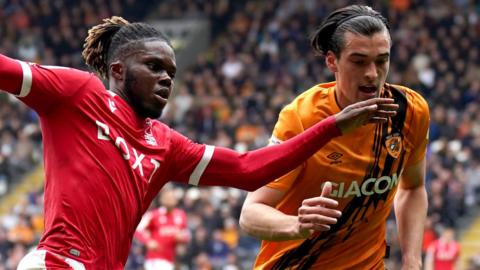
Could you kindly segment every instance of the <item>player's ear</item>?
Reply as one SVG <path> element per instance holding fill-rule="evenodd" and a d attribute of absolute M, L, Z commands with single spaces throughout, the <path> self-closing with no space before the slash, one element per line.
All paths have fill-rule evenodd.
<path fill-rule="evenodd" d="M 122 62 L 118 60 L 114 62 L 112 62 L 109 66 L 109 68 L 110 76 L 116 79 L 116 80 L 123 81 L 124 73 L 124 66 Z"/>
<path fill-rule="evenodd" d="M 326 65 L 332 72 L 336 72 L 338 71 L 337 64 L 337 58 L 335 54 L 331 51 L 328 51 L 326 55 L 325 60 Z"/>

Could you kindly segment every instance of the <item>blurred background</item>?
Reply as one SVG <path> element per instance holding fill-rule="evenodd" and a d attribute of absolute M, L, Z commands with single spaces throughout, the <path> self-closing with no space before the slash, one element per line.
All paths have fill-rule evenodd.
<path fill-rule="evenodd" d="M 370 5 L 390 20 L 393 44 L 388 82 L 405 85 L 420 92 L 429 103 L 431 112 L 430 139 L 426 180 L 429 198 L 428 222 L 425 228 L 424 250 L 448 227 L 452 227 L 461 246 L 460 269 L 480 269 L 480 2 L 476 0 L 452 0 L 448 1 L 416 0 L 348 1 L 301 0 L 268 1 L 192 0 L 139 1 L 129 0 L 0 0 L 0 53 L 16 58 L 47 65 L 70 66 L 86 70 L 80 54 L 87 30 L 104 18 L 117 14 L 129 20 L 149 22 L 166 32 L 175 46 L 179 70 L 174 93 L 161 120 L 196 141 L 245 151 L 266 145 L 280 109 L 297 95 L 318 83 L 334 80 L 322 59 L 314 55 L 309 46 L 309 35 L 332 10 L 353 3 Z M 16 269 L 17 263 L 38 241 L 43 228 L 43 181 L 41 136 L 37 115 L 10 96 L 0 93 L 0 270 Z M 177 269 L 251 269 L 260 242 L 243 234 L 238 227 L 238 217 L 246 193 L 235 189 L 217 188 L 197 188 L 175 185 L 180 208 L 186 211 L 191 241 L 177 247 Z M 394 217 L 388 220 L 387 238 L 392 248 L 392 255 L 387 262 L 388 269 L 399 269 L 400 255 Z M 145 247 L 135 240 L 126 269 L 142 269 Z"/>

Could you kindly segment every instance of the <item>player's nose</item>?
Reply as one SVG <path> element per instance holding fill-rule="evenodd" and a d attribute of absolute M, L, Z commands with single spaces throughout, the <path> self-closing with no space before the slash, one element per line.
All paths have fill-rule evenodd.
<path fill-rule="evenodd" d="M 378 77 L 378 73 L 377 68 L 374 62 L 368 64 L 365 71 L 365 76 L 368 81 L 374 81 Z"/>
<path fill-rule="evenodd" d="M 166 72 L 162 72 L 162 73 L 158 80 L 158 83 L 162 86 L 170 87 L 172 85 L 173 81 L 173 80 L 170 75 Z"/>

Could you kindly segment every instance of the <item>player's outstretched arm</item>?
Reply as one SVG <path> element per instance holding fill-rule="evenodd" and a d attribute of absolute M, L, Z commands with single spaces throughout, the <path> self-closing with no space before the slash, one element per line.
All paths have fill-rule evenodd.
<path fill-rule="evenodd" d="M 0 54 L 0 89 L 14 95 L 31 108 L 41 115 L 58 108 L 58 104 L 68 101 L 76 92 L 82 89 L 87 82 L 91 83 L 93 88 L 97 87 L 99 88 L 103 87 L 102 82 L 96 78 L 93 74 L 71 68 L 54 66 L 44 66 L 13 59 Z"/>
<path fill-rule="evenodd" d="M 347 133 L 365 124 L 386 122 L 388 118 L 395 115 L 398 105 L 394 104 L 394 100 L 385 98 L 375 98 L 350 105 L 337 114 L 327 118 L 311 127 L 301 134 L 294 137 L 284 143 L 267 147 L 241 154 L 229 149 L 216 147 L 211 160 L 208 166 L 200 179 L 200 184 L 207 185 L 229 186 L 251 191 L 261 187 L 293 169 L 298 166 L 316 152 L 334 137 Z"/>
<path fill-rule="evenodd" d="M 0 54 L 0 90 L 2 90 L 18 96 L 22 96 L 22 88 L 24 93 L 29 88 L 28 81 L 28 77 L 25 81 L 25 85 L 22 85 L 24 80 L 24 74 L 23 70 L 29 68 L 22 65 L 27 65 L 26 63 L 18 61 Z M 27 76 L 30 75 L 31 79 L 31 72 L 30 74 L 26 74 Z"/>

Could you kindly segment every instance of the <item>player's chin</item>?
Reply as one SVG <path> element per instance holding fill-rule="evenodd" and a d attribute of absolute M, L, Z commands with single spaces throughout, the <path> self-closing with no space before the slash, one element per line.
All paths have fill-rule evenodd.
<path fill-rule="evenodd" d="M 161 105 L 155 104 L 157 105 L 153 106 L 144 107 L 143 112 L 143 116 L 154 119 L 159 118 L 162 114 L 165 105 Z"/>
<path fill-rule="evenodd" d="M 160 107 L 162 108 L 157 108 L 157 110 L 156 110 L 151 113 L 151 117 L 149 118 L 157 118 L 161 117 L 161 116 L 163 112 L 164 106 Z"/>
<path fill-rule="evenodd" d="M 167 100 L 165 99 L 160 99 L 162 100 L 157 99 L 153 102 L 148 107 L 147 105 L 146 111 L 147 109 L 150 118 L 159 118 L 162 114 L 163 111 L 167 104 Z"/>

